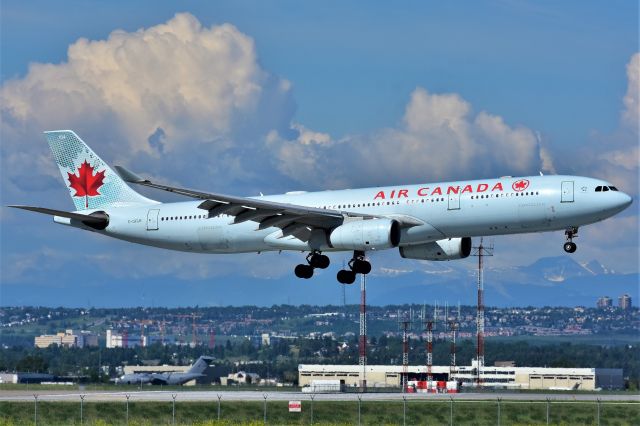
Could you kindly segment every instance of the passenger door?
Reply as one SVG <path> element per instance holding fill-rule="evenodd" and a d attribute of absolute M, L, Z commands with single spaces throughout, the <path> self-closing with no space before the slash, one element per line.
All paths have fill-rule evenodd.
<path fill-rule="evenodd" d="M 459 210 L 460 208 L 460 194 L 458 193 L 451 192 L 448 196 L 448 210 Z"/>
<path fill-rule="evenodd" d="M 152 209 L 148 211 L 147 222 L 147 230 L 158 230 L 158 225 L 159 209 Z"/>
<path fill-rule="evenodd" d="M 563 181 L 561 184 L 561 202 L 564 203 L 574 202 L 574 181 Z"/>

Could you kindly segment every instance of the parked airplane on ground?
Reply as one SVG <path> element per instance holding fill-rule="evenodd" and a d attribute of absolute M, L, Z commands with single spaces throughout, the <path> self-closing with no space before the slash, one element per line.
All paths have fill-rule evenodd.
<path fill-rule="evenodd" d="M 575 239 L 579 227 L 601 221 L 622 211 L 631 204 L 632 198 L 604 180 L 575 176 L 557 176 L 504 177 L 494 179 L 319 192 L 291 192 L 281 195 L 253 197 L 240 197 L 173 187 L 152 182 L 116 165 L 117 174 L 71 130 L 44 132 L 76 208 L 73 212 L 26 206 L 10 206 L 52 215 L 55 222 L 136 243 L 180 251 L 204 253 L 233 253 L 284 250 L 307 252 L 306 262 L 296 266 L 295 275 L 301 278 L 311 278 L 315 268 L 326 269 L 331 261 L 323 252 L 353 251 L 348 267 L 337 273 L 339 283 L 353 284 L 357 273 L 368 274 L 372 267 L 365 257 L 366 252 L 396 248 L 404 259 L 447 260 L 464 258 L 470 255 L 472 237 L 565 230 L 564 250 L 572 254 L 576 249 Z M 133 183 L 190 197 L 198 201 L 162 203 L 144 197 L 129 187 L 126 182 Z"/>
<path fill-rule="evenodd" d="M 136 373 L 126 374 L 115 380 L 115 383 L 120 384 L 143 384 L 166 385 L 181 385 L 192 380 L 205 376 L 203 373 L 213 359 L 214 357 L 200 356 L 187 372 L 173 372 L 151 373 Z"/>

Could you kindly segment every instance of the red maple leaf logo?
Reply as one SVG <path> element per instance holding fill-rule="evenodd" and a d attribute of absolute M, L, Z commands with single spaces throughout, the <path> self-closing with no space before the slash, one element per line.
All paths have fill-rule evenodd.
<path fill-rule="evenodd" d="M 85 160 L 78 169 L 78 177 L 74 174 L 68 173 L 69 185 L 72 188 L 76 191 L 73 197 L 78 197 L 85 196 L 85 208 L 88 208 L 88 196 L 94 196 L 101 195 L 97 190 L 103 185 L 103 181 L 105 177 L 105 170 L 98 172 L 94 175 L 94 168 Z"/>
<path fill-rule="evenodd" d="M 521 192 L 519 191 L 523 191 L 528 188 L 529 184 L 529 181 L 526 179 L 522 179 L 513 183 L 512 188 L 516 191 Z"/>

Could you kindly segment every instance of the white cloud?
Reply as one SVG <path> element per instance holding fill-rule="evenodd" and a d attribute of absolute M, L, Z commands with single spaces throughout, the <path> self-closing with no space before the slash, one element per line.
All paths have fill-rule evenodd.
<path fill-rule="evenodd" d="M 627 72 L 628 86 L 626 94 L 623 100 L 624 106 L 625 107 L 622 116 L 623 122 L 634 130 L 637 134 L 639 130 L 638 127 L 640 119 L 640 53 L 635 53 L 631 58 L 627 66 Z"/>
<path fill-rule="evenodd" d="M 579 171 L 608 180 L 623 190 L 637 197 L 640 193 L 639 179 L 640 171 L 640 155 L 639 140 L 640 112 L 639 108 L 640 86 L 640 53 L 636 53 L 631 57 L 627 66 L 627 92 L 623 99 L 623 109 L 621 113 L 621 123 L 619 127 L 613 134 L 600 136 L 584 146 L 582 166 Z"/>
<path fill-rule="evenodd" d="M 182 13 L 163 24 L 133 32 L 113 31 L 106 40 L 91 41 L 81 38 L 68 48 L 68 61 L 58 64 L 32 64 L 26 77 L 7 81 L 0 90 L 3 142 L 3 160 L 10 176 L 18 176 L 38 163 L 51 163 L 40 131 L 48 129 L 73 128 L 107 159 L 128 162 L 135 158 L 149 172 L 162 170 L 171 175 L 173 169 L 192 176 L 194 164 L 204 158 L 220 163 L 235 149 L 240 138 L 258 147 L 266 134 L 273 129 L 287 134 L 294 109 L 290 83 L 266 72 L 259 65 L 253 40 L 232 25 L 227 24 L 205 28 L 193 15 Z M 207 164 L 198 168 L 198 177 L 225 178 L 229 174 Z M 52 164 L 46 173 L 56 174 Z"/>
<path fill-rule="evenodd" d="M 271 133 L 270 146 L 275 152 L 278 170 L 295 179 L 308 184 L 334 187 L 368 185 L 435 180 L 487 177 L 508 174 L 529 174 L 552 165 L 548 152 L 542 152 L 534 133 L 529 128 L 507 125 L 502 117 L 482 111 L 474 116 L 470 104 L 457 94 L 432 94 L 423 88 L 417 88 L 413 92 L 407 105 L 402 123 L 398 127 L 379 130 L 369 135 L 353 135 L 338 141 L 329 141 L 324 138 L 321 142 L 311 143 L 304 139 L 288 140 Z"/>

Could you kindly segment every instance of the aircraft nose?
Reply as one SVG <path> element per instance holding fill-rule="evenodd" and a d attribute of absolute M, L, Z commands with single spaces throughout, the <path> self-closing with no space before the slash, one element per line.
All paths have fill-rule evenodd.
<path fill-rule="evenodd" d="M 633 199 L 632 198 L 632 197 L 625 193 L 621 192 L 620 193 L 621 198 L 620 205 L 621 209 L 625 209 L 632 204 Z"/>

